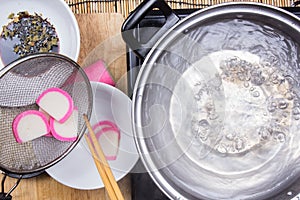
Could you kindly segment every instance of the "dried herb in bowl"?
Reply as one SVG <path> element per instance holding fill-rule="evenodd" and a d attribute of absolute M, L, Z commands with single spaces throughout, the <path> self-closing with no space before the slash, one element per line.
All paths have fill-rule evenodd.
<path fill-rule="evenodd" d="M 2 60 L 5 65 L 19 57 L 22 57 L 29 54 L 33 53 L 42 52 L 59 52 L 59 39 L 54 27 L 47 19 L 42 18 L 42 16 L 36 13 L 32 15 L 25 11 L 23 11 L 16 14 L 12 13 L 7 18 L 11 20 L 7 25 L 3 26 L 0 38 L 0 51 Z"/>

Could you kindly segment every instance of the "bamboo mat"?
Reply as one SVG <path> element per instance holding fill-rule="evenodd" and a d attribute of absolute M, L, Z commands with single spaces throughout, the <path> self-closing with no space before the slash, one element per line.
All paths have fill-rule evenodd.
<path fill-rule="evenodd" d="M 120 13 L 126 18 L 130 12 L 134 10 L 143 0 L 65 0 L 71 8 L 75 14 L 98 13 Z M 226 2 L 237 1 L 237 0 L 167 0 L 167 2 L 171 8 L 176 9 L 185 9 L 200 8 L 204 8 L 209 6 Z M 240 1 L 245 1 L 258 2 L 273 5 L 279 7 L 290 7 L 294 1 L 292 0 L 238 0 Z"/>

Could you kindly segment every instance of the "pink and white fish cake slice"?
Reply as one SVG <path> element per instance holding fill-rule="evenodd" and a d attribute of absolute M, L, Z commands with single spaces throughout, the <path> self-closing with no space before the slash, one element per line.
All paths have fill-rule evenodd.
<path fill-rule="evenodd" d="M 72 99 L 70 95 L 65 91 L 59 88 L 50 88 L 46 90 L 37 98 L 36 102 L 39 106 L 41 108 L 57 121 L 61 123 L 65 122 L 72 114 L 74 108 L 74 104 Z"/>
<path fill-rule="evenodd" d="M 95 133 L 99 143 L 102 148 L 104 154 L 107 160 L 116 160 L 119 149 L 120 136 L 120 132 L 118 128 L 114 127 L 105 127 Z"/>
<path fill-rule="evenodd" d="M 65 122 L 61 123 L 54 119 L 55 118 L 50 118 L 50 129 L 53 136 L 57 139 L 61 141 L 74 141 L 77 139 L 78 129 L 78 110 L 76 109 L 74 109 L 71 115 Z"/>
<path fill-rule="evenodd" d="M 112 127 L 116 129 L 118 129 L 117 125 L 113 122 L 108 120 L 102 120 L 104 121 L 99 121 L 99 122 L 92 126 L 93 131 L 96 133 L 100 131 L 102 130 L 100 129 Z"/>
<path fill-rule="evenodd" d="M 51 116 L 50 118 L 50 115 L 41 108 L 39 108 L 39 111 L 43 113 L 45 116 L 48 122 L 48 124 L 49 124 Z M 52 137 L 52 135 L 50 131 L 48 134 L 44 135 L 44 136 L 48 137 Z"/>
<path fill-rule="evenodd" d="M 47 134 L 51 131 L 49 127 L 47 118 L 42 112 L 35 110 L 29 110 L 23 112 L 16 116 L 14 120 L 13 119 L 13 124 L 12 129 L 13 127 L 13 133 L 15 138 L 18 143 L 23 143 L 37 138 Z"/>

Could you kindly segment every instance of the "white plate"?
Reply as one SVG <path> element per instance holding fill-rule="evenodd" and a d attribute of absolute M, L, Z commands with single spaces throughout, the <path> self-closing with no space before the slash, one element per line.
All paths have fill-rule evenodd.
<path fill-rule="evenodd" d="M 123 93 L 119 90 L 107 84 L 95 82 L 91 82 L 94 102 L 92 114 L 90 121 L 91 125 L 103 120 L 109 120 L 115 123 L 121 129 L 120 145 L 117 159 L 113 161 L 108 161 L 116 180 L 118 181 L 130 172 L 130 171 L 136 163 L 139 157 L 136 149 L 131 126 L 131 100 Z M 80 142 L 67 157 L 52 167 L 46 170 L 49 175 L 59 182 L 67 186 L 78 189 L 96 189 L 104 187 L 103 183 L 96 168 L 88 147 L 84 138 Z"/>
<path fill-rule="evenodd" d="M 76 19 L 73 13 L 67 4 L 64 0 L 0 0 L 0 32 L 2 32 L 2 27 L 8 24 L 11 20 L 8 19 L 9 14 L 13 13 L 17 14 L 19 12 L 24 11 L 28 11 L 30 15 L 36 13 L 42 15 L 42 18 L 46 18 L 54 27 L 60 40 L 59 53 L 64 55 L 76 61 L 77 61 L 79 53 L 80 47 L 80 36 L 78 24 Z M 5 66 L 0 58 L 0 70 Z"/>

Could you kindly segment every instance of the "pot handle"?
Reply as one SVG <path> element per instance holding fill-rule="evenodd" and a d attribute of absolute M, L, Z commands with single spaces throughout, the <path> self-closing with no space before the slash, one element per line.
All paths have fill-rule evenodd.
<path fill-rule="evenodd" d="M 297 1 L 292 1 L 291 3 L 291 7 L 295 7 L 299 5 L 300 3 L 300 1 L 299 0 Z"/>
<path fill-rule="evenodd" d="M 125 21 L 122 26 L 122 38 L 130 48 L 134 51 L 136 55 L 142 59 L 144 59 L 147 54 L 153 46 L 166 31 L 178 22 L 180 18 L 177 16 L 164 0 L 144 0 L 128 17 Z M 146 15 L 150 11 L 154 8 L 158 8 L 162 12 L 166 19 L 165 24 L 145 43 L 141 43 L 134 34 L 134 30 Z"/>

